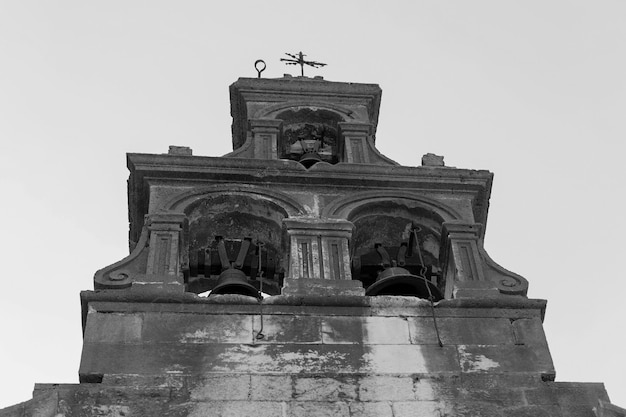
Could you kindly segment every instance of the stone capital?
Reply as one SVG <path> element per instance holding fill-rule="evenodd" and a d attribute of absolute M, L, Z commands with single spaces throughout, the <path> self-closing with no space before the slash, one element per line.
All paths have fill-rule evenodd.
<path fill-rule="evenodd" d="M 442 236 L 444 239 L 479 239 L 482 228 L 482 225 L 478 223 L 470 223 L 458 221 L 443 222 Z"/>
<path fill-rule="evenodd" d="M 344 135 L 348 134 L 353 135 L 366 136 L 370 134 L 372 130 L 371 124 L 366 123 L 344 122 L 339 122 L 338 124 L 341 134 Z"/>
<path fill-rule="evenodd" d="M 279 119 L 249 119 L 249 128 L 254 132 L 278 132 L 282 126 L 283 121 Z"/>
<path fill-rule="evenodd" d="M 331 236 L 336 237 L 350 238 L 354 227 L 353 223 L 347 220 L 339 219 L 300 218 L 288 218 L 283 219 L 283 223 L 286 227 L 289 235 Z"/>

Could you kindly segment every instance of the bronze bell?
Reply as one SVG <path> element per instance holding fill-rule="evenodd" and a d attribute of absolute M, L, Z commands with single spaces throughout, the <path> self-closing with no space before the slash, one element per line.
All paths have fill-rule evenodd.
<path fill-rule="evenodd" d="M 236 294 L 249 296 L 261 299 L 262 297 L 259 291 L 254 286 L 250 284 L 244 272 L 239 269 L 229 268 L 222 271 L 218 278 L 217 284 L 210 293 L 213 294 Z"/>
<path fill-rule="evenodd" d="M 424 277 L 413 275 L 406 269 L 399 267 L 389 267 L 379 273 L 375 283 L 366 288 L 366 296 L 388 295 L 405 296 L 414 296 L 419 298 L 428 299 L 432 296 L 432 301 L 438 301 L 444 298 L 438 288 L 431 282 Z"/>
<path fill-rule="evenodd" d="M 317 152 L 313 151 L 309 151 L 304 153 L 298 161 L 308 169 L 309 168 L 316 163 L 321 161 L 322 160 L 320 156 Z"/>

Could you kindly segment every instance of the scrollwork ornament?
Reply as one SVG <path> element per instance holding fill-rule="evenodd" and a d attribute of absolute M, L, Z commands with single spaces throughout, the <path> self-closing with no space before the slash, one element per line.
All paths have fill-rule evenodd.
<path fill-rule="evenodd" d="M 131 274 L 129 271 L 125 270 L 119 270 L 117 271 L 111 272 L 109 275 L 109 279 L 112 281 L 122 281 L 126 280 L 130 278 Z"/>

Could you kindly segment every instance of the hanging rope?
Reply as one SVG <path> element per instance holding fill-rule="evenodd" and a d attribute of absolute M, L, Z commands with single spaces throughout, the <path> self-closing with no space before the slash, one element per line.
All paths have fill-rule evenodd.
<path fill-rule="evenodd" d="M 427 268 L 425 266 L 419 242 L 418 238 L 417 233 L 419 229 L 416 225 L 412 229 L 412 241 L 418 254 L 419 259 L 420 263 L 420 271 L 418 276 L 423 279 L 429 294 L 428 300 L 429 299 L 433 321 L 434 327 L 436 334 L 437 339 L 439 347 L 443 347 L 443 344 L 441 340 L 438 327 L 435 313 L 434 302 L 434 298 L 431 290 L 429 285 L 430 281 L 425 276 Z"/>
<path fill-rule="evenodd" d="M 260 282 L 260 287 L 261 299 L 259 305 L 260 328 L 255 337 L 258 340 L 262 340 L 265 336 L 263 333 L 264 322 L 263 321 L 263 301 L 262 297 L 263 289 L 263 280 L 262 257 L 262 248 L 264 247 L 264 243 L 260 241 L 257 241 L 258 261 L 258 274 Z"/>

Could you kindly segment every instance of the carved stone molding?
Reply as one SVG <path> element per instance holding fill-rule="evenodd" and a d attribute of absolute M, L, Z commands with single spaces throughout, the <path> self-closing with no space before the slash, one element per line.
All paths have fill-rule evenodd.
<path fill-rule="evenodd" d="M 146 216 L 145 222 L 139 242 L 129 256 L 115 263 L 96 272 L 94 279 L 94 285 L 96 289 L 153 288 L 171 291 L 184 291 L 183 280 L 180 265 L 180 244 L 182 225 L 185 219 L 184 214 L 176 213 L 159 213 Z"/>
<path fill-rule="evenodd" d="M 278 149 L 279 137 L 282 126 L 282 120 L 260 119 L 249 119 L 249 126 L 252 137 L 252 141 L 254 150 L 254 159 L 278 159 Z"/>
<path fill-rule="evenodd" d="M 324 207 L 322 215 L 333 218 L 350 218 L 353 212 L 369 204 L 374 204 L 382 202 L 395 201 L 408 207 L 419 206 L 431 211 L 443 221 L 450 221 L 462 218 L 462 214 L 449 205 L 428 197 L 416 192 L 401 190 L 382 190 L 365 191 L 344 196 L 334 200 Z"/>
<path fill-rule="evenodd" d="M 502 267 L 490 258 L 490 257 L 481 245 L 479 249 L 483 262 L 484 269 L 487 279 L 495 284 L 500 293 L 510 295 L 517 295 L 526 296 L 529 285 L 528 281 L 523 277 Z"/>
<path fill-rule="evenodd" d="M 288 215 L 295 216 L 304 214 L 306 211 L 302 204 L 290 196 L 282 192 L 254 185 L 233 183 L 226 183 L 203 187 L 195 187 L 176 194 L 162 204 L 165 210 L 179 212 L 185 211 L 192 205 L 199 201 L 224 195 L 250 197 L 266 200 L 275 204 L 283 210 Z"/>
<path fill-rule="evenodd" d="M 445 298 L 472 297 L 487 297 L 500 294 L 525 296 L 528 288 L 528 283 L 526 279 L 501 267 L 491 259 L 484 249 L 481 237 L 482 225 L 477 223 L 467 223 L 455 221 L 443 223 L 440 261 L 443 269 L 442 274 L 445 281 Z"/>
<path fill-rule="evenodd" d="M 287 231 L 290 238 L 290 253 L 289 278 L 296 278 L 343 279 L 347 280 L 351 279 L 348 245 L 348 241 L 351 236 L 353 227 L 351 222 L 344 220 L 328 220 L 305 218 L 297 219 L 289 218 L 283 220 L 283 224 L 287 227 Z"/>
<path fill-rule="evenodd" d="M 371 125 L 359 123 L 344 122 L 339 124 L 340 130 L 340 148 L 341 158 L 343 162 L 369 164 L 370 161 L 367 143 L 368 137 L 371 131 Z"/>
<path fill-rule="evenodd" d="M 115 263 L 97 271 L 94 276 L 94 287 L 96 290 L 105 289 L 120 289 L 129 288 L 134 280 L 138 275 L 145 274 L 148 249 L 149 232 L 147 226 L 144 226 L 138 242 L 130 255 Z"/>
<path fill-rule="evenodd" d="M 342 294 L 347 290 L 352 295 L 363 295 L 364 291 L 359 281 L 352 281 L 348 243 L 352 233 L 353 224 L 346 220 L 339 220 L 312 218 L 288 218 L 283 221 L 290 239 L 290 256 L 288 276 L 285 280 L 284 294 L 295 294 L 306 290 L 307 286 L 302 283 L 291 282 L 297 280 L 314 280 L 316 286 L 322 285 L 337 289 Z M 342 280 L 342 283 L 336 285 L 332 283 Z"/>

